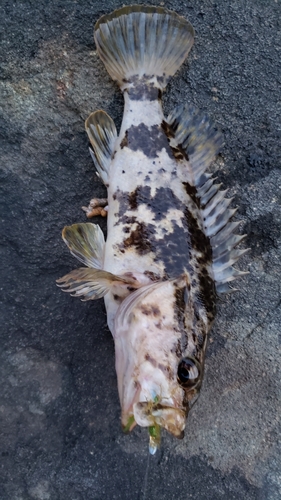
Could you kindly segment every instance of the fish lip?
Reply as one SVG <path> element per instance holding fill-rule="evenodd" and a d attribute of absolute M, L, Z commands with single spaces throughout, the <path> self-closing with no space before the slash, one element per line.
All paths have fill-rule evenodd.
<path fill-rule="evenodd" d="M 165 429 L 176 438 L 181 439 L 184 437 L 184 432 L 187 414 L 188 414 L 188 410 L 181 406 L 175 406 L 157 401 L 157 402 L 153 401 L 147 401 L 135 402 L 130 410 L 122 415 L 122 427 L 125 432 L 130 432 L 137 424 L 143 427 L 152 427 L 155 425 L 159 426 Z"/>

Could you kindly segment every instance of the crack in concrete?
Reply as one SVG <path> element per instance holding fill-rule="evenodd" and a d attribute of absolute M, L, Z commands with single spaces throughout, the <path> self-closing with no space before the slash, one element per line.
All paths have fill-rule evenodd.
<path fill-rule="evenodd" d="M 269 316 L 276 311 L 281 304 L 281 299 L 279 299 L 279 300 L 275 306 L 267 312 L 266 316 L 265 316 L 264 320 L 259 323 L 254 327 L 252 329 L 246 336 L 244 340 L 250 338 L 256 329 L 264 327 L 264 325 Z"/>

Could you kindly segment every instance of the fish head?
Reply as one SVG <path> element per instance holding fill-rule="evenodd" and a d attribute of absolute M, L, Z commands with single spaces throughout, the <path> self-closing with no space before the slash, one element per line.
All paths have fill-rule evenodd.
<path fill-rule="evenodd" d="M 122 409 L 122 427 L 128 432 L 137 424 L 143 427 L 148 427 L 152 444 L 150 448 L 155 451 L 160 438 L 160 427 L 164 428 L 177 438 L 183 438 L 187 414 L 197 398 L 202 382 L 205 345 L 205 337 L 200 331 L 201 339 L 197 338 L 195 321 L 187 276 L 183 275 L 179 279 L 160 282 L 145 286 L 129 295 L 120 306 L 116 315 L 114 332 L 117 376 L 120 401 Z M 203 331 L 207 322 L 201 318 Z"/>

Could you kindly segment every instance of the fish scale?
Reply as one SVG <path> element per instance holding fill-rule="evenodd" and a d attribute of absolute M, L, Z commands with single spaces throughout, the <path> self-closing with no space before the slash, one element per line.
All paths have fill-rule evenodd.
<path fill-rule="evenodd" d="M 99 201 L 103 211 L 107 211 L 107 238 L 106 243 L 100 227 L 91 223 L 74 224 L 63 229 L 63 238 L 72 253 L 85 267 L 75 270 L 57 281 L 62 290 L 88 301 L 104 297 L 108 324 L 114 338 L 118 389 L 121 407 L 121 421 L 124 431 L 130 431 L 137 425 L 148 427 L 150 452 L 154 454 L 160 443 L 160 428 L 165 429 L 176 437 L 183 438 L 188 413 L 198 396 L 202 382 L 207 338 L 215 316 L 217 294 L 230 291 L 229 282 L 245 274 L 232 266 L 247 250 L 235 249 L 244 237 L 233 233 L 239 223 L 229 222 L 237 210 L 229 208 L 231 202 L 206 170 L 222 146 L 222 136 L 210 119 L 191 105 L 180 105 L 165 119 L 162 108 L 161 98 L 164 88 L 185 59 L 193 43 L 194 30 L 187 20 L 164 8 L 134 5 L 120 9 L 101 18 L 94 27 L 97 50 L 109 73 L 118 84 L 124 95 L 124 112 L 119 136 L 112 118 L 100 110 L 89 115 L 85 125 L 92 148 L 91 153 L 99 176 L 107 188 L 107 208 L 103 199 Z M 87 213 L 98 206 L 99 200 L 92 200 Z"/>

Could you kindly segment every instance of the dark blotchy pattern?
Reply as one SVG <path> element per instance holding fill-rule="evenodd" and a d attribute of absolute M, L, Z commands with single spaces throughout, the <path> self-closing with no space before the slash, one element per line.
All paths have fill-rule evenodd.
<path fill-rule="evenodd" d="M 151 304 L 147 305 L 141 305 L 140 308 L 142 313 L 147 316 L 151 316 L 156 317 L 160 316 L 160 310 L 157 304 Z"/>
<path fill-rule="evenodd" d="M 123 83 L 130 85 L 123 91 L 129 94 L 131 100 L 141 100 L 139 101 L 146 100 L 153 101 L 159 99 L 161 99 L 162 93 L 161 89 L 160 89 L 154 85 L 154 82 L 149 82 L 155 75 L 148 75 L 144 74 L 140 80 L 139 75 L 134 75 L 127 79 L 123 78 Z M 167 83 L 169 79 L 164 77 L 159 76 L 157 79 L 159 84 L 162 85 L 165 78 Z"/>
<path fill-rule="evenodd" d="M 129 209 L 133 210 L 137 209 L 140 205 L 144 203 L 150 208 L 153 213 L 153 220 L 155 221 L 162 220 L 166 215 L 169 209 L 173 208 L 177 208 L 182 209 L 184 206 L 177 198 L 174 193 L 170 188 L 159 187 L 156 191 L 156 193 L 152 199 L 150 186 L 143 186 L 139 186 L 130 194 L 128 199 L 129 203 Z"/>
<path fill-rule="evenodd" d="M 156 87 L 155 87 L 153 83 L 148 84 L 144 82 L 139 82 L 133 87 L 129 88 L 124 91 L 128 93 L 131 100 L 146 100 L 153 101 L 161 98 L 162 93 L 160 89 Z"/>
<path fill-rule="evenodd" d="M 141 222 L 137 222 L 137 227 L 131 230 L 129 235 L 123 242 L 120 248 L 126 249 L 130 247 L 134 247 L 138 252 L 141 256 L 153 250 L 153 245 L 150 240 L 151 236 L 154 232 L 154 226 L 150 224 L 145 224 Z"/>
<path fill-rule="evenodd" d="M 119 248 L 122 252 L 131 247 L 135 249 L 141 256 L 151 252 L 155 253 L 156 259 L 164 263 L 166 278 L 175 278 L 181 275 L 187 269 L 191 277 L 195 276 L 199 279 L 200 293 L 198 299 L 205 307 L 212 321 L 216 309 L 215 305 L 216 299 L 214 282 L 210 277 L 207 270 L 212 260 L 212 251 L 209 239 L 199 227 L 198 222 L 187 207 L 178 199 L 170 188 L 158 188 L 154 196 L 151 196 L 151 188 L 147 186 L 139 186 L 131 193 L 117 192 L 114 197 L 120 201 L 120 217 L 116 223 L 126 224 L 123 230 L 126 236 Z M 170 207 L 178 210 L 182 213 L 181 220 L 183 227 L 178 226 L 179 221 L 174 220 L 172 233 L 163 234 L 161 239 L 156 239 L 157 222 L 164 220 Z M 126 216 L 127 209 L 136 210 L 142 204 L 147 205 L 153 214 L 151 223 L 136 222 L 135 217 Z M 192 248 L 202 253 L 202 257 L 191 264 Z M 131 221 L 138 225 L 131 228 Z"/>
<path fill-rule="evenodd" d="M 142 204 L 146 204 L 153 212 L 153 220 L 157 221 L 162 219 L 166 216 L 168 209 L 177 207 L 177 200 L 172 190 L 168 188 L 161 187 L 157 189 L 156 195 L 152 199 L 151 194 L 151 186 L 137 186 L 136 189 L 130 193 L 124 192 L 118 189 L 113 196 L 113 200 L 118 200 L 119 204 L 119 211 L 116 215 L 118 218 L 116 224 L 133 224 L 136 220 L 136 215 L 130 216 L 126 215 L 127 210 L 135 210 Z M 181 208 L 184 207 L 181 203 Z"/>
<path fill-rule="evenodd" d="M 172 150 L 169 145 L 168 139 L 160 126 L 156 125 L 149 127 L 142 123 L 137 126 L 132 125 L 125 133 L 125 138 L 121 142 L 121 148 L 125 146 L 129 148 L 133 151 L 140 151 L 144 153 L 148 158 L 156 158 L 158 154 L 164 148 L 170 157 L 174 158 Z"/>
<path fill-rule="evenodd" d="M 190 239 L 184 217 L 184 205 L 175 196 L 172 190 L 168 188 L 161 188 L 157 189 L 155 196 L 151 198 L 151 188 L 148 186 L 138 186 L 132 193 L 128 194 L 119 192 L 116 195 L 119 199 L 128 200 L 128 209 L 135 210 L 142 204 L 146 204 L 152 212 L 152 219 L 151 224 L 137 223 L 137 228 L 132 229 L 130 235 L 124 239 L 124 241 L 120 248 L 124 248 L 133 247 L 142 255 L 151 251 L 156 254 L 156 258 L 164 262 L 167 277 L 176 277 L 180 275 L 188 265 L 189 259 Z M 156 240 L 155 236 L 157 227 L 157 221 L 165 219 L 167 212 L 171 208 L 176 208 L 180 210 L 183 215 L 183 219 L 184 229 L 180 228 L 175 220 L 174 225 L 174 232 L 170 234 L 164 234 L 162 240 Z M 122 223 L 126 222 L 126 204 L 123 202 L 120 212 L 120 220 Z M 124 209 L 124 215 L 121 214 Z"/>

